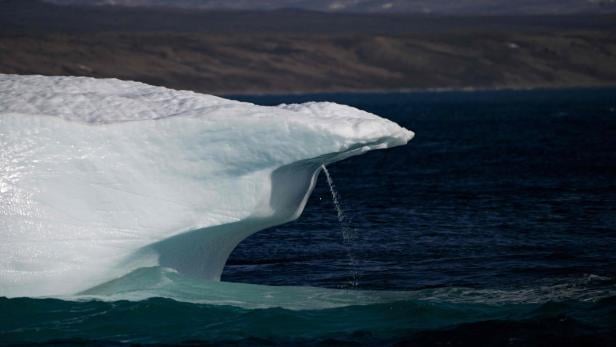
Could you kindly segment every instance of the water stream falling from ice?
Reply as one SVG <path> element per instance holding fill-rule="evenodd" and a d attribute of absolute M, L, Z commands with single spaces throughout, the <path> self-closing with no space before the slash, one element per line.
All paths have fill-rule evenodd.
<path fill-rule="evenodd" d="M 356 231 L 352 226 L 350 220 L 345 213 L 340 202 L 340 196 L 336 190 L 335 185 L 331 176 L 325 165 L 321 165 L 329 186 L 333 201 L 337 214 L 337 218 L 340 224 L 342 233 L 343 242 L 351 268 L 351 274 L 352 276 L 350 284 L 353 287 L 357 287 L 359 283 L 359 274 L 357 270 L 357 261 L 353 253 L 352 244 L 357 235 L 356 236 Z"/>

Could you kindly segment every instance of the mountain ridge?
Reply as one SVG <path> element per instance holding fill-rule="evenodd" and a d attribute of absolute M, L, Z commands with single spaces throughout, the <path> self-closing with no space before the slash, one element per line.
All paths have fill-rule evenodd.
<path fill-rule="evenodd" d="M 234 10 L 271 10 L 291 8 L 336 13 L 415 13 L 454 15 L 502 15 L 563 14 L 600 13 L 616 13 L 616 0 L 520 0 L 516 1 L 498 0 L 272 0 L 262 1 L 238 0 L 234 1 L 222 0 L 43 0 L 46 2 L 61 5 L 81 5 L 135 7 L 167 7 L 215 10 L 219 9 Z"/>

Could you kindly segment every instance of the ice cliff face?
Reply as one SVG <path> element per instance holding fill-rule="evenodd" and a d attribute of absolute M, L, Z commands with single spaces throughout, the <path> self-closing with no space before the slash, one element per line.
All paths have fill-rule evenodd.
<path fill-rule="evenodd" d="M 141 267 L 158 265 L 173 268 L 188 275 L 217 280 L 231 251 L 242 239 L 259 230 L 295 219 L 300 215 L 322 165 L 370 150 L 407 144 L 413 133 L 385 119 L 351 107 L 330 103 L 313 103 L 264 107 L 186 91 L 177 91 L 134 82 L 91 78 L 0 75 L 0 296 L 64 295 L 82 291 Z"/>

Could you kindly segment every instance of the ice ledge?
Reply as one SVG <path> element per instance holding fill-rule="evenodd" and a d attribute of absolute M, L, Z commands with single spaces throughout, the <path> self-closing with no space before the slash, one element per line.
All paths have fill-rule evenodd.
<path fill-rule="evenodd" d="M 371 150 L 402 145 L 412 138 L 413 133 L 390 121 L 352 107 L 328 103 L 312 103 L 266 107 L 185 91 L 176 91 L 135 82 L 77 77 L 57 77 L 0 75 L 0 186 L 0 285 L 0 296 L 64 295 L 84 290 L 144 266 L 166 266 L 195 277 L 218 279 L 228 256 L 237 243 L 253 232 L 297 218 L 301 213 L 318 175 L 320 166 Z"/>

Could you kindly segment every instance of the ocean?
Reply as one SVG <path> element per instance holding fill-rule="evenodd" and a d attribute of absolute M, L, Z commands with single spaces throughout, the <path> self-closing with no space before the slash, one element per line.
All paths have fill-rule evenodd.
<path fill-rule="evenodd" d="M 331 182 L 322 173 L 301 217 L 296 221 L 254 234 L 236 248 L 226 264 L 221 283 L 201 282 L 166 269 L 150 268 L 134 274 L 101 291 L 128 290 L 132 283 L 150 283 L 168 296 L 143 300 L 60 299 L 0 298 L 0 344 L 87 345 L 163 344 L 298 345 L 360 345 L 465 346 L 469 345 L 546 346 L 616 345 L 616 93 L 616 89 L 567 89 L 561 90 L 317 94 L 299 95 L 231 96 L 236 99 L 263 105 L 312 101 L 331 101 L 354 106 L 394 121 L 417 134 L 408 145 L 354 157 L 328 166 Z"/>

